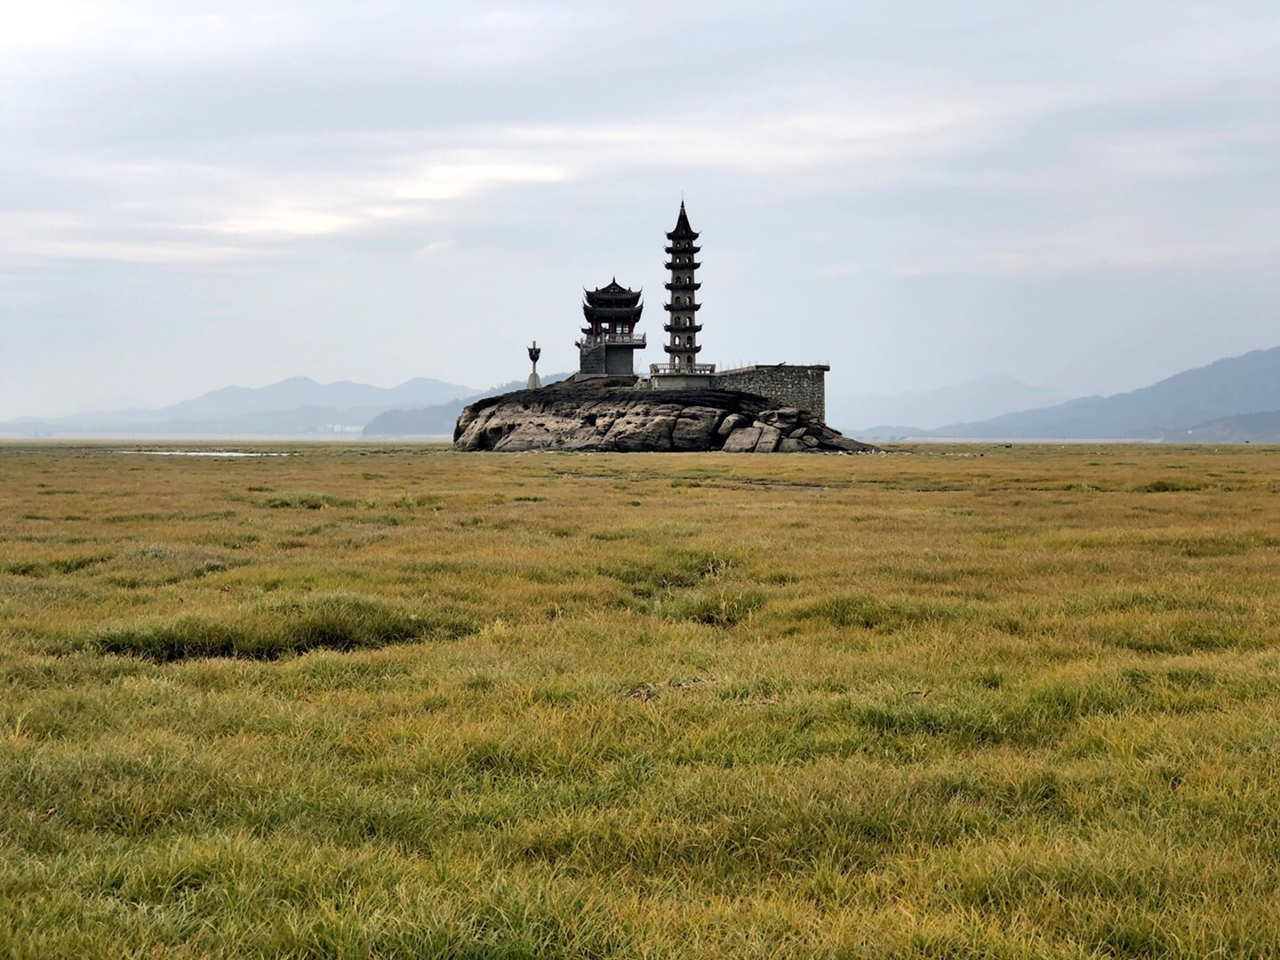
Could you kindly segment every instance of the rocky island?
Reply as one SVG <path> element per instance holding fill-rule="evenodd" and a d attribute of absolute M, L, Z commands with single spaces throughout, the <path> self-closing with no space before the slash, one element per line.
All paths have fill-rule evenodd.
<path fill-rule="evenodd" d="M 710 451 L 768 453 L 815 452 L 867 453 L 877 448 L 846 437 L 824 424 L 826 365 L 760 364 L 726 370 L 701 361 L 698 269 L 699 233 L 692 229 L 682 201 L 675 228 L 666 234 L 670 295 L 663 327 L 667 362 L 650 364 L 647 379 L 636 374 L 634 355 L 648 345 L 646 335 L 638 330 L 643 310 L 642 292 L 613 281 L 584 293 L 582 337 L 577 341 L 579 368 L 572 378 L 543 388 L 535 366 L 542 352 L 535 342 L 528 350 L 533 366 L 526 389 L 480 400 L 463 409 L 454 430 L 454 447 L 460 450 L 510 452 L 544 450 L 609 452 Z"/>
<path fill-rule="evenodd" d="M 631 384 L 599 380 L 565 381 L 535 390 L 522 390 L 478 401 L 464 409 L 454 431 L 454 445 L 458 450 L 512 452 L 542 450 L 613 452 L 711 451 L 768 453 L 773 452 L 874 452 L 876 448 L 844 436 L 807 413 L 793 407 L 781 407 L 761 395 L 718 389 L 651 390 Z"/>

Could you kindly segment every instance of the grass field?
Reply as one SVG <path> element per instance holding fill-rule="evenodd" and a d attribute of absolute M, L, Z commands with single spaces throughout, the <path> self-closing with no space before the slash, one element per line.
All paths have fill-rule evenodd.
<path fill-rule="evenodd" d="M 108 446 L 0 445 L 0 957 L 1280 957 L 1280 449 L 1144 446 L 929 446 L 890 456 L 462 455 L 434 446 L 289 446 L 289 457 L 229 460 L 121 455 Z"/>

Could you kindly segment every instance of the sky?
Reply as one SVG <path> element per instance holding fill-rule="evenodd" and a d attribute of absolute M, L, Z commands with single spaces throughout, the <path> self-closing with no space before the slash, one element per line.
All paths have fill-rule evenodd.
<path fill-rule="evenodd" d="M 1266 2 L 947 0 L 736 2 L 417 2 L 120 0 L 113 3 L 0 0 L 0 418 L 169 403 L 226 385 L 260 386 L 296 375 L 390 385 L 421 375 L 481 388 L 527 375 L 526 343 L 539 341 L 542 373 L 574 370 L 582 290 L 611 280 L 645 289 L 648 348 L 637 360 L 660 362 L 663 247 L 683 197 L 702 244 L 702 360 L 728 366 L 752 362 L 830 363 L 829 392 L 890 394 L 956 384 L 993 371 L 1076 395 L 1130 390 L 1184 369 L 1280 341 L 1280 3 Z"/>

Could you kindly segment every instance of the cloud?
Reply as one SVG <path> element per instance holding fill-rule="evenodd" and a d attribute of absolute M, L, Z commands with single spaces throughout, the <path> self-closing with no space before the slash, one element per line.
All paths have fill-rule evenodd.
<path fill-rule="evenodd" d="M 392 200 L 451 200 L 470 196 L 486 188 L 516 184 L 543 184 L 564 181 L 572 175 L 563 166 L 524 162 L 517 157 L 504 158 L 473 155 L 469 161 L 465 156 L 443 163 L 428 162 L 410 176 L 387 189 Z"/>
<path fill-rule="evenodd" d="M 576 307 L 576 288 L 616 269 L 652 287 L 661 278 L 652 235 L 683 187 L 707 236 L 707 315 L 731 311 L 732 350 L 764 359 L 776 348 L 776 313 L 804 317 L 805 341 L 843 350 L 867 300 L 889 295 L 921 312 L 871 332 L 888 358 L 918 349 L 918 325 L 949 315 L 960 332 L 984 289 L 1021 278 L 1083 277 L 1060 309 L 1080 301 L 1079 339 L 1137 327 L 1144 271 L 1163 265 L 1162 283 L 1176 293 L 1203 269 L 1234 277 L 1242 293 L 1212 324 L 1267 339 L 1280 294 L 1263 262 L 1280 247 L 1275 171 L 1280 165 L 1279 10 L 1256 0 L 1128 0 L 1108 5 L 908 0 L 888 3 L 645 0 L 627 5 L 570 0 L 466 3 L 322 0 L 207 4 L 173 0 L 52 1 L 7 11 L 0 52 L 0 252 L 9 263 L 0 294 L 0 323 L 30 325 L 27 367 L 50 366 L 80 341 L 41 330 L 100 330 L 164 354 L 166 368 L 196 359 L 217 385 L 237 379 L 241 355 L 168 320 L 172 315 L 211 317 L 209 330 L 323 330 L 313 354 L 291 353 L 300 338 L 280 335 L 280 366 L 332 364 L 335 377 L 366 348 L 368 369 L 398 379 L 461 363 L 457 378 L 492 383 L 508 373 L 481 351 L 437 357 L 461 325 L 483 323 L 492 339 L 524 343 L 536 323 L 550 363 L 573 363 L 550 338 Z M 2 391 L 43 390 L 11 358 L 0 370 Z M 957 284 L 946 300 L 926 304 L 907 295 L 943 280 Z M 365 347 L 372 330 L 386 342 L 422 335 L 419 351 Z M 1119 304 L 1111 313 L 1090 301 L 1100 270 Z M 102 389 L 136 392 L 156 368 L 139 360 L 129 382 Z M 1196 298 L 1170 296 L 1168 309 L 1191 324 Z M 913 376 L 886 359 L 867 375 Z M 1028 308 L 1011 300 L 989 308 L 1013 316 Z M 225 284 L 228 269 L 252 280 Z"/>
<path fill-rule="evenodd" d="M 454 240 L 437 240 L 420 247 L 414 251 L 414 256 L 422 258 L 428 258 L 433 257 L 445 251 L 454 245 Z"/>
<path fill-rule="evenodd" d="M 54 260 L 96 260 L 135 263 L 184 264 L 213 263 L 255 256 L 263 252 L 250 246 L 183 242 L 183 238 L 132 237 L 122 236 L 111 224 L 91 219 L 36 213 L 0 213 L 0 253 L 12 258 L 25 261 Z"/>

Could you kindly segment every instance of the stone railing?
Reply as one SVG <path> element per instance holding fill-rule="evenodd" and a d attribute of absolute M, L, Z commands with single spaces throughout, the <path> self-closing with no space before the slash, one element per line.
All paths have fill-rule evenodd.
<path fill-rule="evenodd" d="M 595 338 L 589 334 L 579 341 L 579 345 L 594 346 L 601 344 L 615 345 L 624 345 L 642 347 L 646 346 L 646 334 L 603 334 Z"/>
<path fill-rule="evenodd" d="M 650 376 L 691 375 L 707 375 L 715 373 L 715 364 L 674 365 L 670 364 L 650 364 Z"/>

